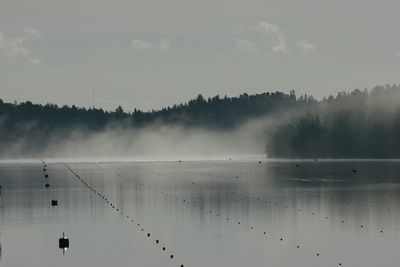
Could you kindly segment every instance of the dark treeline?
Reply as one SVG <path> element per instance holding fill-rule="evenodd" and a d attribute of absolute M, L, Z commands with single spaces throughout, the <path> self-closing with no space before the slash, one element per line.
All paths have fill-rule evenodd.
<path fill-rule="evenodd" d="M 299 116 L 294 117 L 288 122 L 274 129 L 268 138 L 267 151 L 269 157 L 308 158 L 320 157 L 325 158 L 400 158 L 400 87 L 395 85 L 378 86 L 370 91 L 355 90 L 350 93 L 342 92 L 335 97 L 331 96 L 309 107 Z"/>
<path fill-rule="evenodd" d="M 77 134 L 81 137 L 115 128 L 130 129 L 139 129 L 152 125 L 175 125 L 208 129 L 216 131 L 227 131 L 239 127 L 248 120 L 261 117 L 272 118 L 266 125 L 266 150 L 268 157 L 309 158 L 400 158 L 400 86 L 393 85 L 389 86 L 378 86 L 369 91 L 355 90 L 351 92 L 339 92 L 336 97 L 330 96 L 318 102 L 311 96 L 296 97 L 294 90 L 288 94 L 278 92 L 253 95 L 243 94 L 237 97 L 214 97 L 206 99 L 200 95 L 189 102 L 153 111 L 144 112 L 136 109 L 132 112 L 125 112 L 120 106 L 114 111 L 105 111 L 101 109 L 92 109 L 64 106 L 60 107 L 53 104 L 40 105 L 29 102 L 19 103 L 5 103 L 0 99 L 0 156 L 10 152 L 10 147 L 26 154 L 40 154 L 40 149 L 45 150 L 49 143 L 73 137 Z"/>
<path fill-rule="evenodd" d="M 289 94 L 278 92 L 253 95 L 243 94 L 237 97 L 215 97 L 206 99 L 201 95 L 187 103 L 176 105 L 159 110 L 144 112 L 136 109 L 131 113 L 124 112 L 121 107 L 117 107 L 115 111 L 105 111 L 101 109 L 83 108 L 64 106 L 60 107 L 53 104 L 40 105 L 29 102 L 19 103 L 4 103 L 0 98 L 0 152 L 5 150 L 11 145 L 19 144 L 17 149 L 28 153 L 32 150 L 45 149 L 46 145 L 54 138 L 70 137 L 73 132 L 78 132 L 82 135 L 103 131 L 110 128 L 141 128 L 156 123 L 167 125 L 177 124 L 188 127 L 198 127 L 217 130 L 229 130 L 249 119 L 272 114 L 316 101 L 311 97 L 302 97 L 297 99 L 293 91 Z"/>

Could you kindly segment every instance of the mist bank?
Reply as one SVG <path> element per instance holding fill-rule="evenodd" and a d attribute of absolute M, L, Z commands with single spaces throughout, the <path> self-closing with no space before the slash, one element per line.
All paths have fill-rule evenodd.
<path fill-rule="evenodd" d="M 293 90 L 288 94 L 278 92 L 253 95 L 243 94 L 237 97 L 216 97 L 205 99 L 200 95 L 189 102 L 155 111 L 141 111 L 125 112 L 120 106 L 114 111 L 105 111 L 101 109 L 59 106 L 51 104 L 40 105 L 29 102 L 21 103 L 5 103 L 0 100 L 0 158 L 7 159 L 32 158 L 104 159 L 117 160 L 130 158 L 136 160 L 220 159 L 243 155 L 258 155 L 263 154 L 270 158 L 400 158 L 400 87 L 396 85 L 390 86 L 378 86 L 369 91 L 354 90 L 350 92 L 340 92 L 336 97 L 330 96 L 319 101 L 308 95 L 297 97 Z"/>
<path fill-rule="evenodd" d="M 267 138 L 266 150 L 269 157 L 288 158 L 400 158 L 400 85 L 387 85 L 385 86 L 377 86 L 370 91 L 355 90 L 349 93 L 341 92 L 335 97 L 331 96 L 311 105 L 303 110 L 303 114 L 299 116 L 293 116 L 289 121 L 278 126 L 270 131 Z"/>
<path fill-rule="evenodd" d="M 85 159 L 99 161 L 118 161 L 127 159 L 140 161 L 155 160 L 191 160 L 212 159 L 216 160 L 232 158 L 239 159 L 246 155 L 253 157 L 257 155 L 258 160 L 262 154 L 265 159 L 264 147 L 265 143 L 265 121 L 262 119 L 250 121 L 230 130 L 214 130 L 197 127 L 190 127 L 175 125 L 168 125 L 156 123 L 143 128 L 109 127 L 99 132 L 89 132 L 79 129 L 71 130 L 67 133 L 59 134 L 54 134 L 40 147 L 31 144 L 29 140 L 22 138 L 7 146 L 2 158 L 30 158 L 63 159 L 69 161 L 77 159 L 81 161 Z"/>
<path fill-rule="evenodd" d="M 89 109 L 65 106 L 61 107 L 52 104 L 40 105 L 29 102 L 21 103 L 4 103 L 0 100 L 0 157 L 5 158 L 50 157 L 86 157 L 90 158 L 101 157 L 115 157 L 119 158 L 136 157 L 148 159 L 161 157 L 165 159 L 175 157 L 196 158 L 203 157 L 218 157 L 222 155 L 255 154 L 263 154 L 265 145 L 265 129 L 275 114 L 302 106 L 313 99 L 305 98 L 301 101 L 296 100 L 294 93 L 290 94 L 276 92 L 256 95 L 243 94 L 232 98 L 216 96 L 212 98 L 204 99 L 201 95 L 187 103 L 172 106 L 156 111 L 143 112 L 135 109 L 132 113 L 126 112 L 120 107 L 113 111 L 105 111 L 101 109 Z"/>

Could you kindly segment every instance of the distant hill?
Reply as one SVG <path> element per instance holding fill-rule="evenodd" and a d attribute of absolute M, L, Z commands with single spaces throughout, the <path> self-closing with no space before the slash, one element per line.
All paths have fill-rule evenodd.
<path fill-rule="evenodd" d="M 188 102 L 157 110 L 144 112 L 136 109 L 132 112 L 125 112 L 120 106 L 114 111 L 105 111 L 101 109 L 90 109 L 49 104 L 42 105 L 29 102 L 19 103 L 5 103 L 0 99 L 0 155 L 10 147 L 31 154 L 36 154 L 45 149 L 56 135 L 59 141 L 64 137 L 69 139 L 76 131 L 82 136 L 101 132 L 107 129 L 139 129 L 152 125 L 178 125 L 183 127 L 209 129 L 226 132 L 239 127 L 247 121 L 262 117 L 273 118 L 274 123 L 265 122 L 265 144 L 268 157 L 289 158 L 400 158 L 400 86 L 396 85 L 376 86 L 371 91 L 355 89 L 351 92 L 339 92 L 336 97 L 330 96 L 319 101 L 308 95 L 297 97 L 293 90 L 288 94 L 280 92 L 266 93 L 253 95 L 243 94 L 237 97 L 214 97 L 206 99 L 201 95 Z"/>
<path fill-rule="evenodd" d="M 400 158 L 400 87 L 396 85 L 387 85 L 374 87 L 370 92 L 355 90 L 350 93 L 342 92 L 335 97 L 331 96 L 319 102 L 308 109 L 300 116 L 293 116 L 290 121 L 281 125 L 270 132 L 267 141 L 266 151 L 269 157 L 308 158 Z"/>
<path fill-rule="evenodd" d="M 69 136 L 72 131 L 79 129 L 79 133 L 88 134 L 103 131 L 109 127 L 134 128 L 141 128 L 155 123 L 173 125 L 178 125 L 186 127 L 196 127 L 217 130 L 229 130 L 250 119 L 272 114 L 298 106 L 316 102 L 312 97 L 306 97 L 296 98 L 294 91 L 289 94 L 278 92 L 253 95 L 243 94 L 237 97 L 222 97 L 217 96 L 206 99 L 201 95 L 188 102 L 157 110 L 145 112 L 136 109 L 132 112 L 125 112 L 120 106 L 111 112 L 100 109 L 93 109 L 79 108 L 75 106 L 64 106 L 60 107 L 54 104 L 48 104 L 44 105 L 34 104 L 29 101 L 21 103 L 4 103 L 0 98 L 0 150 L 5 151 L 8 145 L 18 143 L 22 146 L 21 150 L 31 150 L 46 146 L 53 136 Z"/>

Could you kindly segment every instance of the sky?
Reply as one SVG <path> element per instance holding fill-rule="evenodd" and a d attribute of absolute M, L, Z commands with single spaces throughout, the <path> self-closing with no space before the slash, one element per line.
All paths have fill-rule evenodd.
<path fill-rule="evenodd" d="M 285 92 L 295 90 L 298 95 L 308 93 L 319 99 L 338 92 L 400 82 L 400 36 L 397 29 L 400 24 L 400 2 L 385 0 L 378 1 L 362 0 L 295 0 L 112 0 L 0 0 L 0 98 L 6 101 L 31 101 L 37 103 L 54 103 L 60 105 L 92 106 L 112 110 L 120 105 L 128 112 L 135 108 L 149 110 L 187 101 L 201 94 L 206 97 L 217 95 L 235 96 L 245 92 L 252 94 L 278 90 Z"/>

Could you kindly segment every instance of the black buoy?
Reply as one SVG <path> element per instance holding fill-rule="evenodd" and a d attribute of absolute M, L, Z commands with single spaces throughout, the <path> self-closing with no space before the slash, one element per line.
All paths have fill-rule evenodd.
<path fill-rule="evenodd" d="M 64 249 L 69 248 L 69 240 L 66 236 L 65 238 L 65 235 L 63 231 L 63 237 L 59 239 L 59 248 Z"/>
<path fill-rule="evenodd" d="M 57 206 L 58 205 L 58 201 L 55 199 L 54 198 L 51 202 L 52 207 L 53 206 Z"/>
<path fill-rule="evenodd" d="M 46 188 L 50 187 L 50 186 L 47 182 L 45 185 Z"/>
<path fill-rule="evenodd" d="M 358 171 L 355 169 L 353 169 L 352 172 L 355 173 Z"/>
<path fill-rule="evenodd" d="M 43 176 L 46 178 L 50 177 L 49 176 L 47 173 Z"/>

